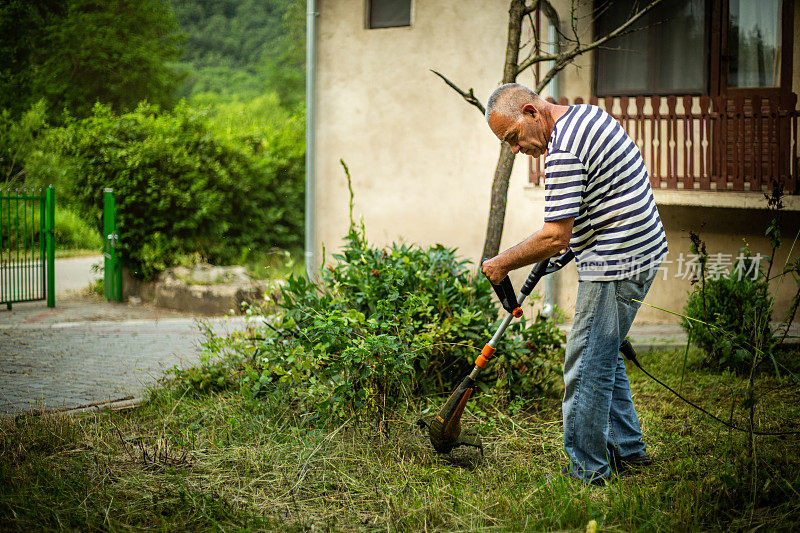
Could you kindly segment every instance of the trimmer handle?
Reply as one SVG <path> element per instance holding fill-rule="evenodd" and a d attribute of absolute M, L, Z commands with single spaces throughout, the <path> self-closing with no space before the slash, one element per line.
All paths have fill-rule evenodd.
<path fill-rule="evenodd" d="M 542 261 L 534 265 L 532 270 L 521 289 L 521 291 L 524 295 L 528 296 L 540 279 L 544 276 L 557 271 L 574 259 L 574 252 L 569 248 L 565 253 L 557 257 Z"/>
<path fill-rule="evenodd" d="M 551 258 L 548 263 L 548 266 L 545 275 L 548 275 L 554 272 L 559 270 L 573 260 L 575 256 L 573 251 L 569 247 L 565 253 L 555 258 Z"/>
<path fill-rule="evenodd" d="M 518 301 L 509 276 L 507 275 L 498 285 L 492 283 L 493 290 L 494 289 L 503 308 L 508 312 L 512 314 L 515 318 L 519 318 L 523 313 Z M 484 258 L 481 264 L 487 260 Z"/>

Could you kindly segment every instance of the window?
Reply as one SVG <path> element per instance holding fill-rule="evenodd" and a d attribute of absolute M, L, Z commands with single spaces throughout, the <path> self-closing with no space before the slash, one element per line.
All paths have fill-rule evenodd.
<path fill-rule="evenodd" d="M 411 0 L 368 0 L 368 28 L 384 28 L 410 26 L 411 16 Z"/>
<path fill-rule="evenodd" d="M 728 87 L 776 87 L 780 85 L 781 42 L 781 0 L 762 0 L 757 3 L 739 0 L 730 0 L 729 35 L 729 56 Z"/>
<path fill-rule="evenodd" d="M 635 23 L 635 30 L 606 43 L 609 49 L 601 49 L 595 54 L 595 93 L 599 96 L 659 94 L 708 94 L 709 16 L 710 2 L 706 0 L 665 0 Z M 644 4 L 635 0 L 615 0 L 599 3 L 595 32 L 597 36 L 604 35 L 623 23 Z"/>

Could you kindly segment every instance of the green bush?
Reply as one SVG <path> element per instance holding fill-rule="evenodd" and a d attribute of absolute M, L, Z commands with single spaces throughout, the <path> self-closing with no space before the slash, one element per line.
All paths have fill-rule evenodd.
<path fill-rule="evenodd" d="M 90 225 L 74 211 L 68 207 L 59 206 L 57 202 L 55 212 L 55 241 L 56 249 L 81 250 L 94 250 L 101 251 L 103 244 L 101 237 L 98 231 Z"/>
<path fill-rule="evenodd" d="M 705 364 L 711 368 L 732 370 L 742 374 L 749 371 L 753 360 L 755 347 L 765 347 L 771 344 L 772 335 L 769 322 L 772 314 L 774 298 L 769 294 L 763 272 L 759 271 L 753 280 L 751 276 L 730 275 L 706 278 L 704 282 L 696 283 L 685 304 L 682 326 L 691 337 L 691 341 L 706 352 Z M 751 264 L 737 265 L 741 272 L 750 272 Z M 748 263 L 752 260 L 745 258 Z"/>
<path fill-rule="evenodd" d="M 456 257 L 455 250 L 438 245 L 427 248 L 396 244 L 384 249 L 369 246 L 361 232 L 350 230 L 343 253 L 334 255 L 336 262 L 322 269 L 318 283 L 313 283 L 305 277 L 289 276 L 279 303 L 282 313 L 270 318 L 271 325 L 263 327 L 263 340 L 258 345 L 244 381 L 248 394 L 293 404 L 312 418 L 324 421 L 344 420 L 352 416 L 377 415 L 383 421 L 396 407 L 419 395 L 447 393 L 467 374 L 482 346 L 490 337 L 500 320 L 490 284 L 482 275 L 471 275 L 467 262 Z M 479 381 L 480 387 L 508 399 L 542 394 L 554 385 L 560 366 L 564 336 L 552 321 L 538 320 L 528 322 L 523 319 L 513 323 L 497 350 L 500 356 L 489 365 Z"/>
<path fill-rule="evenodd" d="M 182 102 L 171 112 L 161 112 L 158 107 L 142 104 L 133 112 L 116 116 L 107 106 L 96 105 L 92 116 L 82 120 L 69 120 L 63 128 L 54 128 L 47 137 L 48 149 L 39 150 L 39 157 L 33 157 L 30 166 L 39 169 L 37 175 L 63 185 L 61 194 L 79 206 L 84 217 L 96 220 L 99 228 L 103 189 L 113 187 L 116 200 L 120 258 L 134 276 L 147 279 L 190 256 L 219 264 L 243 261 L 252 251 L 264 251 L 274 248 L 293 249 L 300 246 L 303 230 L 303 122 L 301 116 L 293 116 L 274 129 L 250 129 L 241 134 L 234 130 L 221 131 L 209 118 L 207 110 L 193 108 Z M 59 155 L 52 161 L 52 152 Z"/>

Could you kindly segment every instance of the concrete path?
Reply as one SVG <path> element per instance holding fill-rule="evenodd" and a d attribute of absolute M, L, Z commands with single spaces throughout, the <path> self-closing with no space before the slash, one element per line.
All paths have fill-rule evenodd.
<path fill-rule="evenodd" d="M 93 280 L 103 278 L 103 271 L 95 272 L 92 271 L 92 266 L 99 263 L 102 264 L 103 258 L 102 254 L 96 256 L 78 257 L 72 258 L 56 259 L 55 264 L 55 282 L 56 296 L 62 296 L 74 291 L 79 291 L 87 288 Z"/>
<path fill-rule="evenodd" d="M 198 361 L 202 337 L 197 322 L 199 318 L 146 306 L 132 306 L 87 299 L 61 298 L 54 309 L 48 309 L 42 301 L 15 305 L 12 311 L 0 310 L 0 415 L 14 414 L 33 409 L 69 409 L 95 403 L 120 401 L 140 397 L 172 367 L 192 365 Z M 217 333 L 244 328 L 244 319 L 239 317 L 205 319 Z"/>

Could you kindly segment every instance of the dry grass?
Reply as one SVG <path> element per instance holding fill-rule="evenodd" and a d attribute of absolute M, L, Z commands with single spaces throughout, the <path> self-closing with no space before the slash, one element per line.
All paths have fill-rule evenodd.
<path fill-rule="evenodd" d="M 559 401 L 553 397 L 540 402 L 539 411 L 512 415 L 491 409 L 486 413 L 474 404 L 464 423 L 480 429 L 486 449 L 485 458 L 472 449 L 460 449 L 451 456 L 437 456 L 415 424 L 416 410 L 393 422 L 389 438 L 380 439 L 372 428 L 351 423 L 325 430 L 304 425 L 303 417 L 270 402 L 249 402 L 232 392 L 210 396 L 181 395 L 167 388 L 156 390 L 147 404 L 135 410 L 70 417 L 59 413 L 0 420 L 2 461 L 0 465 L 0 528 L 13 530 L 44 529 L 270 530 L 325 531 L 400 530 L 404 531 L 583 530 L 592 519 L 604 530 L 612 531 L 792 529 L 800 516 L 800 450 L 797 436 L 757 439 L 756 492 L 751 490 L 745 437 L 711 423 L 634 370 L 629 373 L 650 451 L 657 461 L 651 468 L 619 477 L 613 485 L 598 489 L 556 475 L 562 463 Z M 757 423 L 771 427 L 796 427 L 800 406 L 800 388 L 789 380 L 759 379 L 762 396 Z M 721 413 L 730 413 L 730 400 L 744 385 L 736 376 L 708 374 L 692 366 L 682 389 L 691 397 Z M 643 355 L 643 363 L 675 387 L 680 382 L 674 353 Z M 742 416 L 741 406 L 734 408 L 735 418 Z"/>

